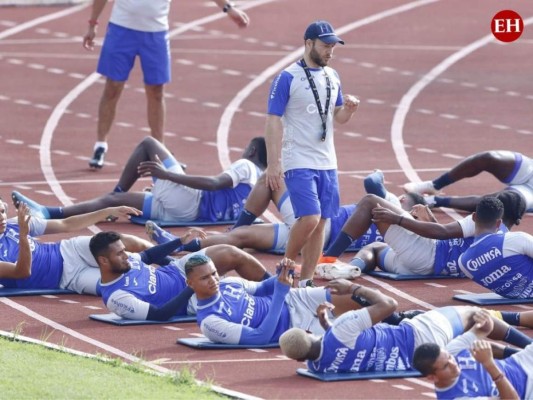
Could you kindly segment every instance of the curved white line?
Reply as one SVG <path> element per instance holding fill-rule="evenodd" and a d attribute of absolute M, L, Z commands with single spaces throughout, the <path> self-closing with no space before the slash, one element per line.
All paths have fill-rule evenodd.
<path fill-rule="evenodd" d="M 0 32 L 0 40 L 18 33 L 27 29 L 29 29 L 37 25 L 48 22 L 52 20 L 60 18 L 71 14 L 79 11 L 89 6 L 89 2 L 81 5 L 70 8 L 41 17 L 35 19 L 18 25 L 12 28 Z"/>
<path fill-rule="evenodd" d="M 454 64 L 470 54 L 494 40 L 493 34 L 489 34 L 481 38 L 466 46 L 459 51 L 446 58 L 418 81 L 414 84 L 402 98 L 394 115 L 391 128 L 391 140 L 394 152 L 399 165 L 409 180 L 414 181 L 420 181 L 420 178 L 411 164 L 405 148 L 403 137 L 403 131 L 406 117 L 415 98 L 431 83 L 440 75 Z M 457 219 L 461 217 L 459 214 L 452 210 L 446 209 L 447 214 Z M 524 21 L 524 26 L 533 23 L 533 17 Z"/>
<path fill-rule="evenodd" d="M 239 108 L 242 103 L 252 92 L 264 83 L 272 76 L 279 71 L 285 66 L 294 61 L 303 53 L 303 46 L 288 54 L 280 60 L 265 70 L 242 89 L 237 94 L 230 102 L 223 112 L 217 131 L 217 146 L 219 154 L 219 161 L 223 169 L 227 169 L 232 164 L 229 155 L 229 148 L 228 143 L 229 131 L 234 114 Z M 415 8 L 436 2 L 437 0 L 419 0 L 378 13 L 354 22 L 335 30 L 340 34 L 342 34 L 369 24 L 397 14 L 411 10 Z M 267 210 L 265 214 L 265 218 L 272 222 L 279 222 L 279 219 Z"/>

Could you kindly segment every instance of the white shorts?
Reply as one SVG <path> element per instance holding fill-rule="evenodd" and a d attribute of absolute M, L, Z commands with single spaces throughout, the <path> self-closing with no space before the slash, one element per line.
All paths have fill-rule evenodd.
<path fill-rule="evenodd" d="M 527 376 L 527 380 L 525 392 L 525 399 L 533 399 L 533 344 L 529 344 L 526 348 L 511 356 L 518 364 L 522 366 L 524 371 Z"/>
<path fill-rule="evenodd" d="M 278 252 L 285 252 L 288 241 L 290 234 L 290 230 L 292 226 L 285 223 L 274 224 L 274 242 L 270 250 L 274 250 Z M 331 231 L 331 219 L 327 219 L 325 226 L 325 238 L 324 242 L 325 244 L 329 243 Z"/>
<path fill-rule="evenodd" d="M 459 314 L 451 307 L 445 307 L 446 312 L 455 314 L 457 318 L 453 319 L 453 321 L 439 310 L 432 310 L 419 315 L 411 319 L 406 319 L 401 322 L 403 324 L 408 324 L 413 327 L 414 341 L 415 348 L 424 343 L 435 343 L 444 348 L 456 335 L 463 333 L 464 329 Z"/>
<path fill-rule="evenodd" d="M 60 251 L 63 258 L 63 271 L 60 283 L 60 288 L 72 290 L 79 293 L 96 295 L 96 289 L 97 283 L 101 276 L 100 271 L 95 259 L 91 253 L 89 247 L 89 242 L 92 236 L 79 236 L 74 238 L 60 241 Z"/>
<path fill-rule="evenodd" d="M 507 189 L 518 192 L 524 197 L 526 204 L 526 211 L 529 212 L 533 212 L 533 181 L 530 182 L 525 184 L 509 186 Z"/>
<path fill-rule="evenodd" d="M 390 247 L 381 263 L 381 267 L 386 271 L 401 274 L 430 275 L 434 273 L 434 268 L 436 249 L 436 240 L 423 237 L 405 229 L 397 225 L 391 225 L 387 230 L 384 236 L 384 240 Z"/>
<path fill-rule="evenodd" d="M 192 221 L 196 219 L 198 214 L 202 191 L 172 182 L 168 180 L 157 179 L 154 183 L 152 191 L 152 195 L 151 218 L 169 221 Z M 179 174 L 185 174 L 179 163 L 167 169 L 170 171 Z"/>
<path fill-rule="evenodd" d="M 315 288 L 292 288 L 287 295 L 285 300 L 290 312 L 291 327 L 297 327 L 318 335 L 323 335 L 325 331 L 320 324 L 316 312 L 318 306 L 326 301 L 330 301 L 328 298 L 328 290 L 322 287 Z M 330 313 L 330 319 L 334 316 Z"/>

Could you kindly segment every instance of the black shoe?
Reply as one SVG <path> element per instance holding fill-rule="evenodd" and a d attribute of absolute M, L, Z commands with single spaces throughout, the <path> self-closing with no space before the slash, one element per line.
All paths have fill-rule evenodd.
<path fill-rule="evenodd" d="M 98 147 L 94 152 L 93 158 L 89 161 L 89 166 L 92 168 L 96 169 L 100 169 L 103 167 L 104 163 L 104 157 L 106 152 L 104 148 L 102 147 Z"/>
<path fill-rule="evenodd" d="M 407 319 L 411 319 L 421 314 L 422 314 L 426 312 L 423 310 L 409 310 L 405 311 L 399 312 L 399 317 L 400 315 L 401 320 Z"/>

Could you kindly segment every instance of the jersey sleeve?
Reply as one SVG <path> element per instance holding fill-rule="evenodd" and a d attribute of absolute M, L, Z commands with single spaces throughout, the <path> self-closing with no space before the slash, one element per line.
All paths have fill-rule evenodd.
<path fill-rule="evenodd" d="M 533 236 L 527 233 L 523 232 L 510 232 L 505 234 L 504 243 L 503 249 L 504 257 L 509 257 L 513 255 L 525 255 L 533 259 Z"/>
<path fill-rule="evenodd" d="M 289 73 L 287 71 L 283 71 L 276 77 L 272 83 L 270 90 L 267 111 L 268 114 L 275 115 L 280 117 L 283 116 L 290 97 L 290 87 L 292 82 L 293 76 Z"/>
<path fill-rule="evenodd" d="M 467 332 L 455 338 L 447 344 L 446 348 L 450 354 L 455 356 L 464 350 L 470 349 L 472 345 L 477 338 L 476 335 L 471 332 Z"/>
<path fill-rule="evenodd" d="M 202 332 L 207 338 L 216 343 L 234 344 L 238 344 L 240 339 L 243 326 L 239 324 L 228 321 L 214 315 L 210 315 L 202 320 L 200 328 Z"/>
<path fill-rule="evenodd" d="M 229 168 L 223 172 L 227 174 L 231 177 L 233 184 L 234 189 L 238 184 L 243 183 L 249 183 L 253 185 L 257 182 L 258 175 L 256 172 L 256 166 L 250 161 L 246 159 L 241 159 L 234 162 Z"/>
<path fill-rule="evenodd" d="M 463 234 L 463 238 L 471 237 L 475 236 L 475 223 L 472 218 L 472 215 L 470 215 L 457 221 L 459 224 L 462 230 Z"/>
<path fill-rule="evenodd" d="M 372 323 L 370 315 L 367 309 L 364 308 L 359 310 L 348 311 L 335 320 L 331 328 L 331 332 L 338 340 L 349 348 L 354 349 L 358 334 L 366 329 L 372 327 Z"/>
<path fill-rule="evenodd" d="M 106 305 L 109 310 L 110 311 L 124 318 L 129 319 L 146 320 L 150 306 L 149 303 L 143 301 L 137 298 L 132 294 L 122 290 L 114 291 L 109 298 Z"/>

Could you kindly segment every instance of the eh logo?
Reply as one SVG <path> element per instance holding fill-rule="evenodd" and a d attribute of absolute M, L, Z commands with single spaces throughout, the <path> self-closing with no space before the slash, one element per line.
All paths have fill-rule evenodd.
<path fill-rule="evenodd" d="M 502 10 L 493 16 L 491 23 L 491 30 L 495 38 L 503 42 L 512 42 L 518 39 L 522 34 L 524 27 L 523 20 L 519 14 L 512 10 Z"/>

